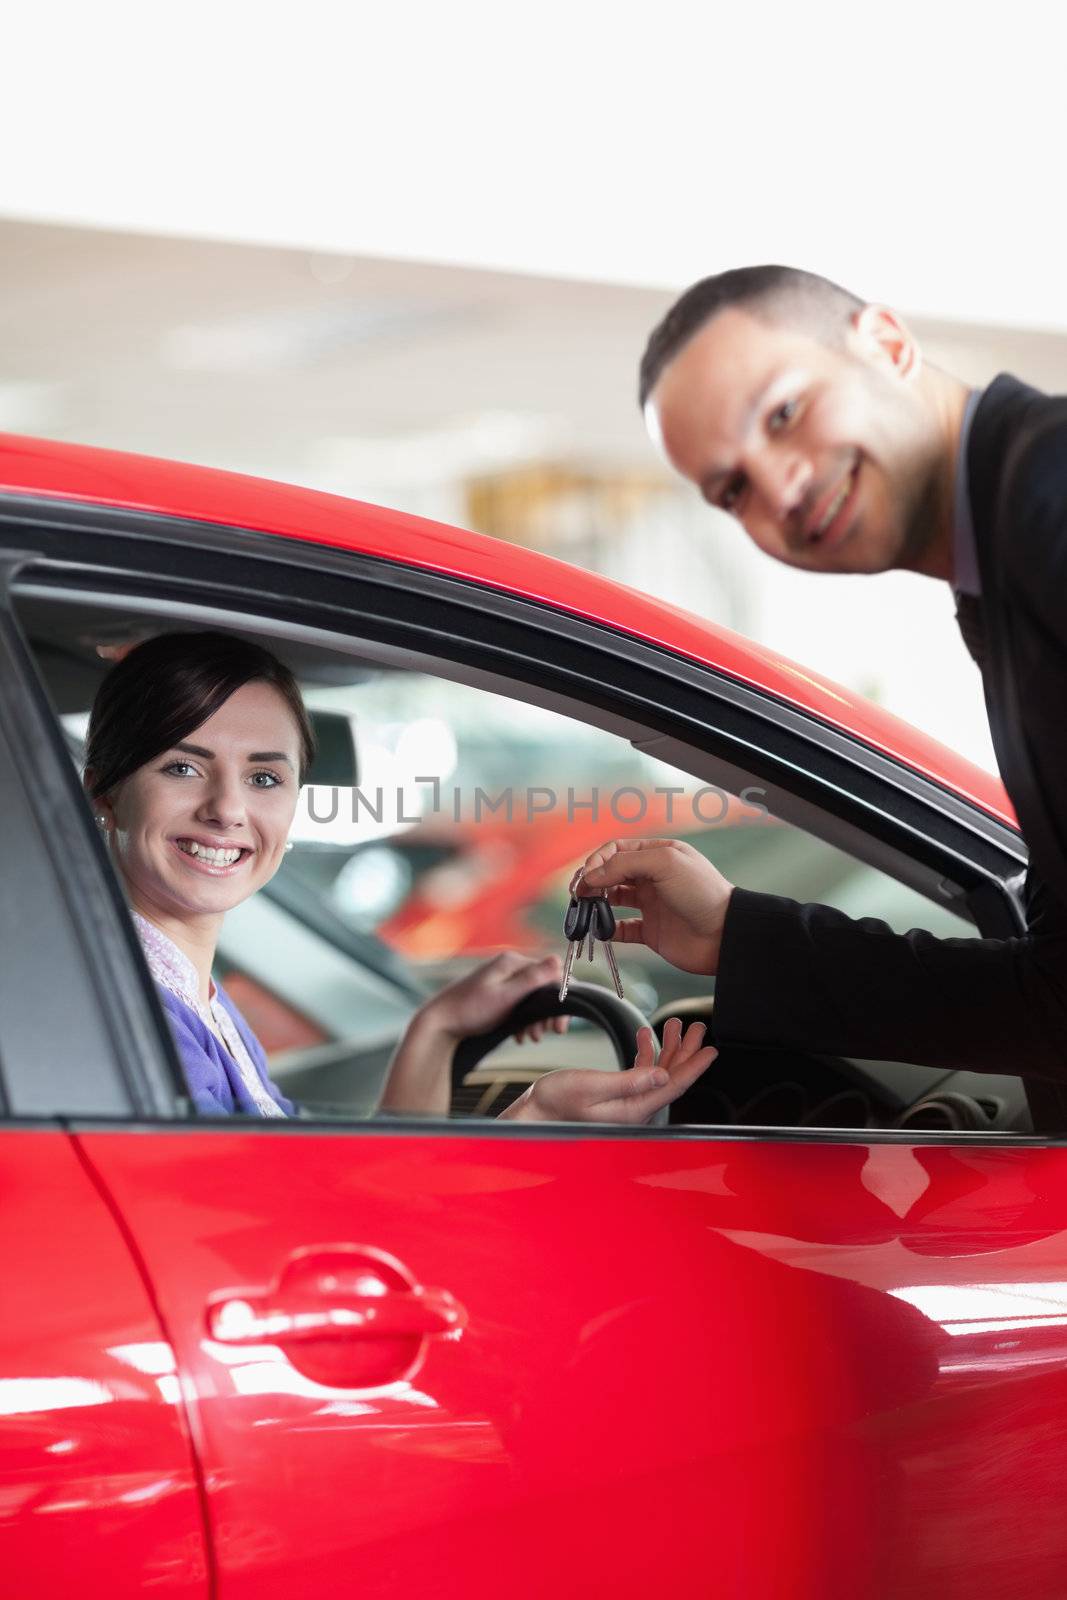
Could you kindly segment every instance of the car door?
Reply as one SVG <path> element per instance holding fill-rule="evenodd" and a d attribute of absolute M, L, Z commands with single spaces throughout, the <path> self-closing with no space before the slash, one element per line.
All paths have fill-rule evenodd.
<path fill-rule="evenodd" d="M 184 1120 L 178 1098 L 168 1109 L 70 1121 L 78 1153 L 129 1229 L 172 1343 L 191 1412 L 221 1600 L 346 1592 L 479 1597 L 591 1592 L 758 1597 L 1060 1595 L 1066 1542 L 1056 1510 L 1066 1461 L 1059 1420 L 1067 1371 L 1066 1158 L 1058 1138 L 862 1129 L 533 1127 L 496 1122 Z M 595 721 L 612 693 L 633 721 L 661 732 L 685 710 L 691 739 L 717 740 L 721 707 L 680 661 L 516 603 L 494 637 L 501 597 L 452 595 L 443 581 L 406 616 L 396 593 L 360 599 L 361 578 L 338 557 L 330 575 L 334 626 L 402 626 L 409 649 L 431 631 L 458 652 L 489 648 L 521 698 L 539 656 L 569 675 L 569 704 Z M 261 636 L 269 636 L 272 594 L 299 595 L 313 557 L 273 584 L 262 545 L 229 600 L 258 610 Z M 167 550 L 172 594 L 199 564 L 193 528 L 188 551 Z M 771 734 L 745 708 L 733 687 L 734 744 Z M 809 781 L 842 788 L 845 757 L 825 747 Z M 889 779 L 866 766 L 867 791 L 886 785 L 879 816 L 893 824 Z M 781 769 L 794 776 L 803 751 L 796 726 Z M 431 582 L 403 573 L 402 596 Z M 917 840 L 917 790 L 904 821 Z"/>
<path fill-rule="evenodd" d="M 130 1220 L 193 1393 L 222 1597 L 362 1592 L 470 1596 L 664 1592 L 749 1596 L 955 1595 L 1062 1592 L 1062 1408 L 1067 1399 L 1062 1150 L 929 1137 L 536 1130 L 499 1126 L 351 1129 L 296 1123 L 288 1127 L 99 1128 L 78 1133 L 79 1149 Z"/>
<path fill-rule="evenodd" d="M 0 1063 L 0 1585 L 5 1596 L 105 1594 L 118 1600 L 149 1593 L 199 1600 L 210 1592 L 199 1474 L 171 1341 L 121 1214 L 78 1149 L 61 1117 L 112 1118 L 152 1104 L 152 1080 L 143 1057 L 131 1080 L 113 1031 L 120 1009 L 116 995 L 102 1011 L 95 973 L 69 915 L 69 895 L 95 890 L 84 878 L 78 816 L 58 805 L 55 778 L 66 775 L 13 647 L 0 581 Z M 109 911 L 119 931 L 116 909 L 103 898 L 81 908 L 105 935 Z"/>

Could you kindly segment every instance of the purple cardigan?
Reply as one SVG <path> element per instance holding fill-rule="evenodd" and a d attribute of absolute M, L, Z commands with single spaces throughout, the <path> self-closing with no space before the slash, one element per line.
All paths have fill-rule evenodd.
<path fill-rule="evenodd" d="M 212 1116 L 242 1114 L 261 1117 L 262 1113 L 253 1101 L 229 1052 L 200 1019 L 195 1011 L 170 990 L 157 983 L 156 988 L 167 1016 L 179 1053 L 186 1083 L 197 1113 Z M 217 985 L 218 996 L 232 1017 L 267 1092 L 287 1116 L 296 1116 L 296 1106 L 271 1082 L 263 1048 L 245 1020 L 222 986 Z"/>

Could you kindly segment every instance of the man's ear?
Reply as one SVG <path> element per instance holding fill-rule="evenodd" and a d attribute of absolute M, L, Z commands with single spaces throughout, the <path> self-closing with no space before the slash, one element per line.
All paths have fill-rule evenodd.
<path fill-rule="evenodd" d="M 648 434 L 653 445 L 664 462 L 670 465 L 670 460 L 666 448 L 659 413 L 650 395 L 643 408 L 643 417 Z"/>
<path fill-rule="evenodd" d="M 922 354 L 916 339 L 902 319 L 891 309 L 877 305 L 867 305 L 852 316 L 848 338 L 849 346 L 860 358 L 908 382 L 914 381 L 922 370 Z"/>

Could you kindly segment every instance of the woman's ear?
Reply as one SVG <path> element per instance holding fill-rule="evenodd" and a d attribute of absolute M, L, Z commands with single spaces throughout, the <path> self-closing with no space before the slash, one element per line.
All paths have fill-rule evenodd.
<path fill-rule="evenodd" d="M 82 783 L 89 804 L 93 811 L 95 821 L 104 833 L 108 832 L 114 826 L 114 815 L 110 800 L 105 797 L 94 797 L 92 792 L 95 781 L 95 774 L 92 768 L 86 768 L 83 773 Z"/>

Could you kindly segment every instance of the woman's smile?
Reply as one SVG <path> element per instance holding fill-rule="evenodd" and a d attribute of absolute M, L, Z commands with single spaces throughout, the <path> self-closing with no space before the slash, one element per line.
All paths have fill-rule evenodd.
<path fill-rule="evenodd" d="M 214 877 L 224 877 L 231 876 L 251 861 L 255 853 L 249 846 L 213 844 L 199 836 L 190 835 L 173 838 L 169 841 L 183 858 L 183 865 L 191 870 Z"/>

